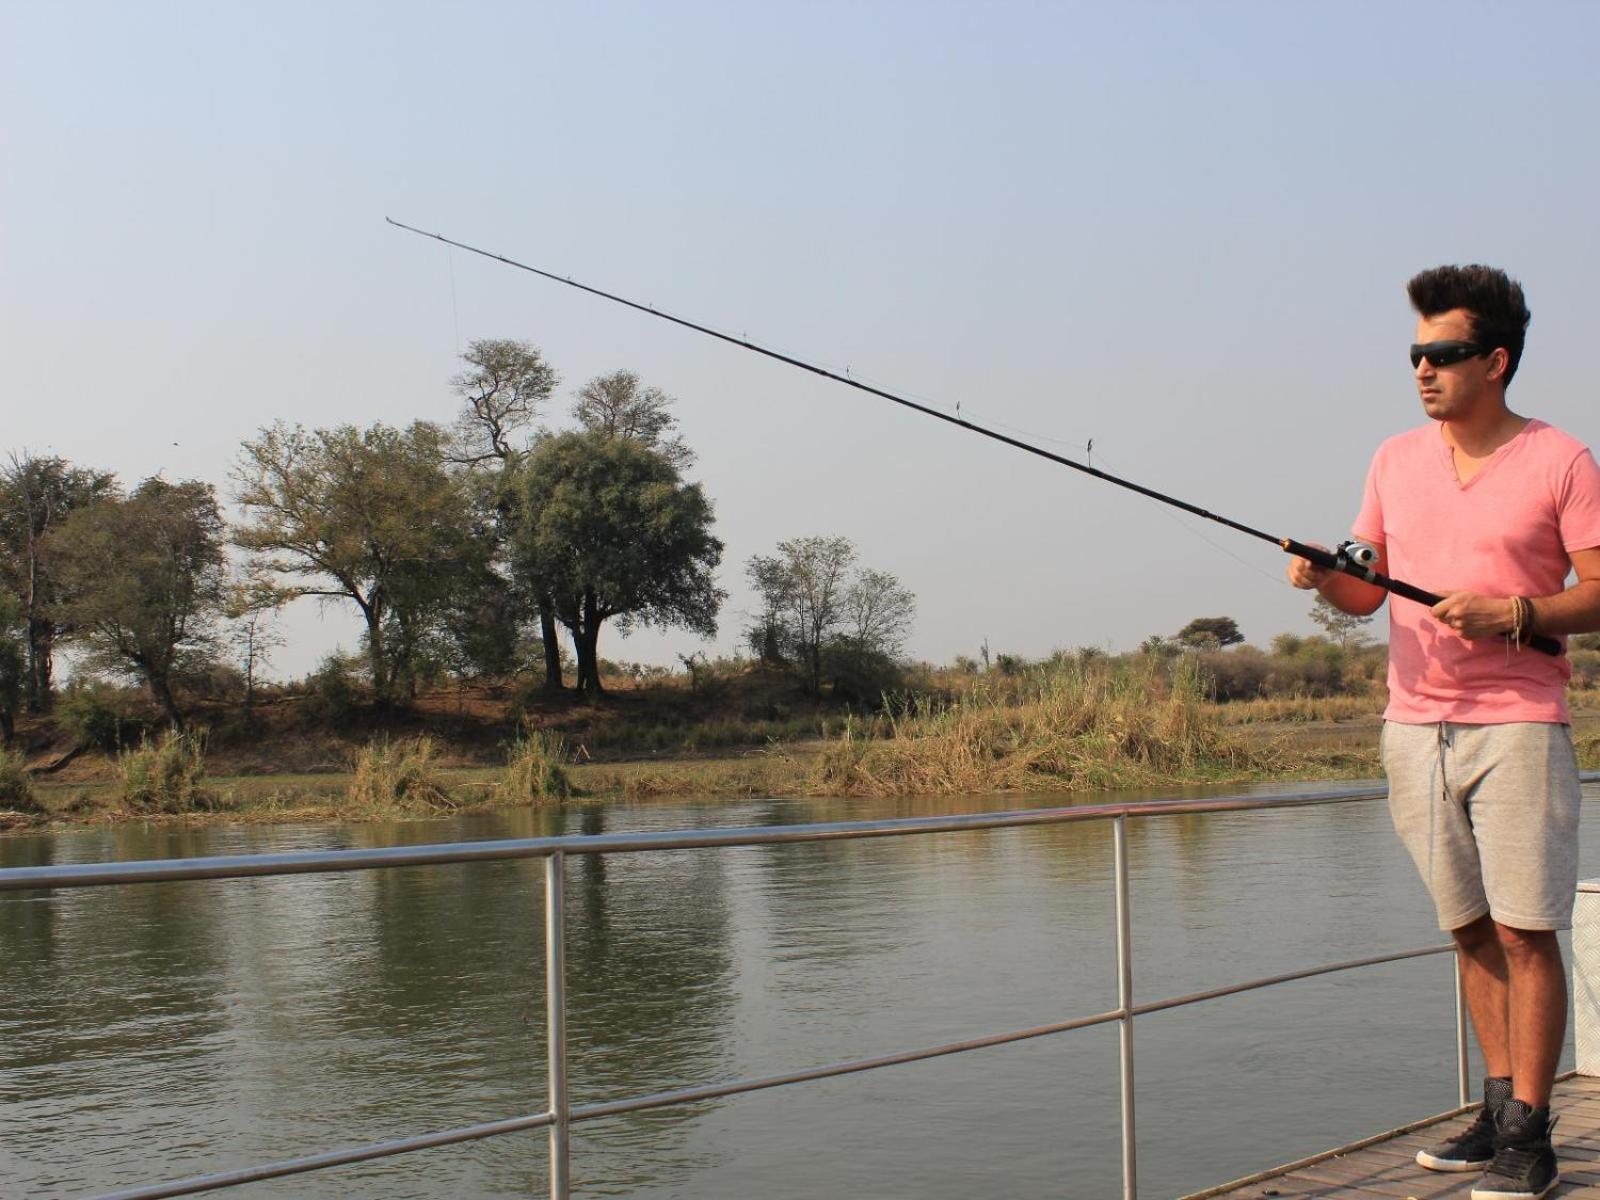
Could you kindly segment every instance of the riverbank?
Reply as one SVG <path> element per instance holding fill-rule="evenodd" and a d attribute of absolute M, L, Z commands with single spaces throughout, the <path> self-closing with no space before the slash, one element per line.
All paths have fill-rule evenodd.
<path fill-rule="evenodd" d="M 412 819 L 545 803 L 805 796 L 869 797 L 1054 792 L 1375 777 L 1381 695 L 1214 703 L 1196 679 L 1135 671 L 1061 670 L 974 685 L 959 695 L 914 697 L 879 713 L 768 711 L 760 717 L 715 710 L 664 712 L 659 697 L 623 694 L 599 708 L 553 707 L 508 735 L 503 715 L 458 693 L 383 724 L 346 722 L 342 728 L 308 727 L 280 713 L 258 725 L 258 736 L 192 743 L 169 763 L 139 763 L 142 787 L 129 787 L 130 755 L 44 747 L 32 772 L 29 803 L 0 813 L 0 830 L 20 832 L 127 823 L 284 823 Z M 1600 768 L 1600 706 L 1585 692 L 1574 696 L 1574 726 L 1584 767 Z"/>

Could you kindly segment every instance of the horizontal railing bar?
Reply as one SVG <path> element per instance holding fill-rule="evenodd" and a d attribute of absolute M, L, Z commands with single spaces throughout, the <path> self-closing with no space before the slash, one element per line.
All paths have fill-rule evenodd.
<path fill-rule="evenodd" d="M 150 1200 L 191 1194 L 388 1157 L 404 1153 L 450 1145 L 548 1126 L 553 1118 L 550 1112 L 535 1114 L 330 1152 L 294 1159 L 99 1195 L 93 1200 Z"/>
<path fill-rule="evenodd" d="M 850 1060 L 778 1075 L 668 1091 L 630 1099 L 573 1107 L 569 1116 L 572 1121 L 588 1120 L 755 1091 L 919 1061 L 1036 1038 L 1114 1021 L 1121 1017 L 1118 1010 L 1011 1032 L 977 1037 L 929 1048 L 898 1052 L 864 1059 Z"/>
<path fill-rule="evenodd" d="M 1456 949 L 1453 943 L 1384 954 L 1299 970 L 1173 998 L 1133 1006 L 1130 1013 L 1134 1016 L 1140 1016 L 1279 984 L 1357 968 L 1452 952 Z"/>
<path fill-rule="evenodd" d="M 654 1093 L 628 1099 L 572 1107 L 568 1119 L 577 1122 L 702 1101 L 936 1058 L 1114 1022 L 1124 1016 L 1119 1009 L 1079 1018 L 862 1059 L 848 1060 L 781 1074 Z M 93 1200 L 151 1200 L 222 1188 L 551 1125 L 552 1113 L 543 1113 L 287 1161 L 99 1196 Z M 1139 1016 L 1284 983 L 1340 971 L 1451 952 L 1455 947 L 1447 945 L 1394 952 L 1309 968 L 1132 1007 L 1129 1014 Z"/>
<path fill-rule="evenodd" d="M 1192 815 L 1302 807 L 1380 799 L 1388 793 L 1381 785 L 1327 791 L 1259 796 L 1238 795 L 1197 800 L 1131 802 L 946 816 L 767 827 L 745 827 L 437 843 L 406 846 L 11 868 L 0 870 L 0 891 L 283 875 L 535 858 L 559 851 L 576 855 L 800 843 L 1071 823 L 1116 818 Z"/>

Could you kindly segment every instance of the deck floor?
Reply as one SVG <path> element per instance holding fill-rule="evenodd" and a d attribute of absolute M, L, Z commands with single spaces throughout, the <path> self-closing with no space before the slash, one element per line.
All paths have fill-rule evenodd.
<path fill-rule="evenodd" d="M 1474 1114 L 1470 1113 L 1407 1131 L 1365 1147 L 1332 1155 L 1281 1173 L 1195 1194 L 1194 1199 L 1228 1197 L 1237 1200 L 1297 1200 L 1368 1197 L 1378 1200 L 1430 1200 L 1437 1197 L 1467 1200 L 1479 1172 L 1452 1174 L 1426 1171 L 1414 1162 L 1415 1153 L 1468 1123 Z M 1560 1121 L 1554 1134 L 1562 1182 L 1550 1196 L 1555 1200 L 1586 1198 L 1600 1200 L 1600 1078 L 1572 1076 L 1557 1083 L 1551 1106 Z"/>

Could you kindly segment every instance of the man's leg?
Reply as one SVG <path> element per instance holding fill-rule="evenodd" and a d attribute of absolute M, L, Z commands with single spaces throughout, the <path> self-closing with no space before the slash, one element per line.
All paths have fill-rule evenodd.
<path fill-rule="evenodd" d="M 1508 976 L 1506 1011 L 1509 1027 L 1509 1070 L 1489 1072 L 1511 1074 L 1514 1097 L 1537 1109 L 1548 1106 L 1555 1073 L 1565 1035 L 1568 998 L 1565 971 L 1555 932 L 1546 930 L 1520 930 L 1496 923 L 1494 929 Z"/>
<path fill-rule="evenodd" d="M 1514 1077 L 1509 1002 L 1508 956 L 1498 935 L 1501 928 L 1486 915 L 1451 932 L 1457 945 L 1467 1003 L 1476 1037 L 1484 1059 L 1486 1076 L 1502 1078 Z"/>

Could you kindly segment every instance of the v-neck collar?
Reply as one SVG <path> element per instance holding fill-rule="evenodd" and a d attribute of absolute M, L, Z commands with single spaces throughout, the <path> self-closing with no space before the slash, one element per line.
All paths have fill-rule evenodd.
<path fill-rule="evenodd" d="M 1470 478 L 1463 482 L 1457 470 L 1454 454 L 1454 448 L 1445 436 L 1442 423 L 1438 428 L 1436 442 L 1440 460 L 1451 481 L 1460 491 L 1466 491 L 1475 485 L 1515 446 L 1527 435 L 1543 424 L 1538 418 L 1530 418 L 1517 433 L 1496 449 Z"/>

